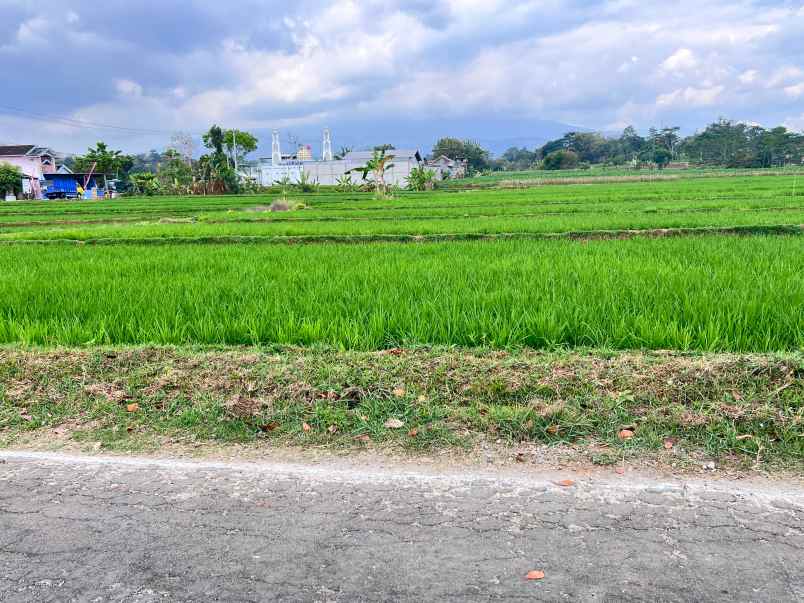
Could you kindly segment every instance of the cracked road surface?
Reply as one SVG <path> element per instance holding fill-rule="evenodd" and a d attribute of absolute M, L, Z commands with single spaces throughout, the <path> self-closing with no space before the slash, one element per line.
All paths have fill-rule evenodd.
<path fill-rule="evenodd" d="M 568 477 L 535 472 L 497 474 L 469 469 L 445 473 L 338 465 L 245 464 L 67 456 L 0 451 L 0 601 L 380 601 L 465 600 L 630 601 L 804 601 L 804 490 L 800 486 L 695 480 L 652 481 L 635 477 L 575 477 L 575 485 L 562 488 L 554 480 Z M 525 581 L 525 575 L 536 568 L 545 572 L 544 581 Z"/>

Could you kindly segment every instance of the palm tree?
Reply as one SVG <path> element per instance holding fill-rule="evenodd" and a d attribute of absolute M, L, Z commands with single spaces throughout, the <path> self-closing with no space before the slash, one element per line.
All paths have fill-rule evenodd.
<path fill-rule="evenodd" d="M 374 150 L 373 157 L 364 166 L 350 170 L 347 173 L 355 171 L 360 172 L 364 181 L 368 180 L 369 172 L 373 175 L 374 179 L 376 194 L 378 198 L 384 197 L 387 191 L 387 187 L 385 183 L 385 172 L 395 166 L 391 161 L 396 157 L 393 155 L 387 155 L 385 149 Z"/>
<path fill-rule="evenodd" d="M 352 148 L 347 146 L 343 146 L 345 147 L 341 147 L 339 151 L 335 154 L 334 159 L 337 160 L 343 160 L 347 154 L 349 154 L 352 150 Z"/>

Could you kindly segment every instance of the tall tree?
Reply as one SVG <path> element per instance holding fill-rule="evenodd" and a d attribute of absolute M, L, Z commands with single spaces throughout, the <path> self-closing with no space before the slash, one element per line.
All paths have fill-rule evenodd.
<path fill-rule="evenodd" d="M 19 167 L 6 163 L 0 163 L 0 195 L 13 194 L 19 193 L 22 189 L 22 179 L 23 175 Z"/>
<path fill-rule="evenodd" d="M 163 155 L 163 160 L 160 164 L 158 172 L 159 188 L 162 192 L 169 194 L 188 194 L 191 190 L 193 178 L 193 171 L 191 166 L 186 163 L 180 152 L 174 149 L 168 149 Z"/>
<path fill-rule="evenodd" d="M 227 155 L 233 165 L 242 163 L 245 159 L 247 155 L 255 151 L 258 147 L 258 138 L 248 132 L 235 129 L 228 129 L 223 131 L 224 143 Z"/>
<path fill-rule="evenodd" d="M 224 149 L 226 144 L 224 130 L 217 125 L 213 125 L 210 129 L 202 138 L 205 146 L 213 152 L 199 158 L 199 172 L 205 182 L 207 191 L 215 193 L 230 192 L 237 192 L 239 188 L 239 177 L 229 165 L 229 160 Z"/>
<path fill-rule="evenodd" d="M 77 172 L 86 173 L 94 168 L 94 173 L 102 176 L 104 180 L 104 186 L 105 188 L 109 176 L 119 177 L 124 174 L 120 173 L 131 169 L 133 162 L 132 158 L 123 154 L 122 151 L 110 149 L 105 142 L 99 141 L 95 147 L 90 147 L 85 155 L 73 157 L 73 170 Z"/>

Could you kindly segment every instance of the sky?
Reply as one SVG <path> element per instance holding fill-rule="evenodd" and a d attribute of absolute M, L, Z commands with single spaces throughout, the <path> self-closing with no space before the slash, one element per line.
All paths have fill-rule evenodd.
<path fill-rule="evenodd" d="M 257 132 L 261 140 L 261 153 L 270 155 L 270 130 L 280 129 L 285 147 L 294 139 L 320 147 L 321 129 L 331 127 L 334 147 L 364 148 L 383 143 L 427 149 L 440 135 L 473 138 L 497 152 L 511 145 L 532 147 L 573 128 L 615 133 L 630 124 L 643 131 L 652 126 L 680 126 L 687 134 L 720 117 L 804 130 L 804 3 L 767 0 L 357 0 L 217 0 L 106 0 L 100 9 L 94 0 L 0 0 L 0 143 L 42 144 L 63 152 L 80 152 L 99 139 L 131 153 L 168 146 L 172 131 L 200 134 L 213 123 Z"/>

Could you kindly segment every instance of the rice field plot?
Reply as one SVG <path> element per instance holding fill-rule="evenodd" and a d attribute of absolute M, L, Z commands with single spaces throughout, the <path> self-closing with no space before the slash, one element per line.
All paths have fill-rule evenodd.
<path fill-rule="evenodd" d="M 76 240 L 81 241 L 111 240 L 146 241 L 157 239 L 204 239 L 246 237 L 269 239 L 273 237 L 329 238 L 466 235 L 583 233 L 589 231 L 648 230 L 674 228 L 740 228 L 797 227 L 804 223 L 804 191 L 798 186 L 797 175 L 760 178 L 718 178 L 672 182 L 557 186 L 518 190 L 437 191 L 422 193 L 397 193 L 393 199 L 378 201 L 366 194 L 326 192 L 293 196 L 301 209 L 279 212 L 268 211 L 277 196 L 125 199 L 74 204 L 54 203 L 9 204 L 0 206 L 0 241 Z"/>
<path fill-rule="evenodd" d="M 344 349 L 372 350 L 398 346 L 436 345 L 549 348 L 663 349 L 746 352 L 800 350 L 804 345 L 804 237 L 755 235 L 750 237 L 705 236 L 668 239 L 446 242 L 415 245 L 379 244 L 153 246 L 133 244 L 115 247 L 6 245 L 0 248 L 0 342 L 49 345 L 206 344 L 326 345 Z"/>
<path fill-rule="evenodd" d="M 655 180 L 656 181 L 682 179 L 686 180 L 693 179 L 731 177 L 745 177 L 791 175 L 804 175 L 804 167 L 792 165 L 787 167 L 743 169 L 710 167 L 651 169 L 637 169 L 620 166 L 605 167 L 595 166 L 588 169 L 558 170 L 530 170 L 510 172 L 493 172 L 447 183 L 451 187 L 494 187 L 502 184 L 515 185 L 522 182 L 531 184 L 548 183 L 597 180 L 601 183 L 621 181 Z"/>
<path fill-rule="evenodd" d="M 290 194 L 296 211 L 268 211 L 279 194 L 257 196 L 140 198 L 74 203 L 0 203 L 0 342 L 39 345 L 246 344 L 328 346 L 361 350 L 424 345 L 554 348 L 668 349 L 755 352 L 804 348 L 804 236 L 804 193 L 795 174 L 771 177 L 715 177 L 674 181 L 545 186 L 528 189 L 439 190 L 422 193 L 399 192 L 388 200 L 376 200 L 369 194 L 323 190 L 310 194 Z M 686 237 L 654 238 L 639 236 L 674 232 Z M 390 241 L 423 242 L 404 245 Z"/>

